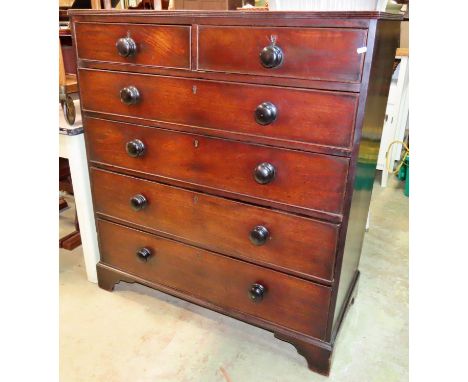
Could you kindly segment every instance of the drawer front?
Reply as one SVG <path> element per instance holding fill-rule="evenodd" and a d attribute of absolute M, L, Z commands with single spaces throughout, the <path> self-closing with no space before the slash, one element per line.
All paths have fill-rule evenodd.
<path fill-rule="evenodd" d="M 364 54 L 359 54 L 356 49 L 367 46 L 367 31 L 358 29 L 320 28 L 292 28 L 208 26 L 200 25 L 198 35 L 198 69 L 200 70 L 295 78 L 348 82 L 360 82 L 364 58 Z M 262 62 L 260 55 L 265 48 L 264 56 L 270 59 Z M 277 64 L 279 66 L 265 67 L 264 64 L 271 66 Z"/>
<path fill-rule="evenodd" d="M 291 142 L 301 142 L 346 148 L 351 147 L 358 98 L 356 94 L 293 89 L 257 85 L 235 84 L 168 77 L 86 70 L 80 70 L 81 106 L 86 110 L 129 116 L 198 127 L 238 133 L 242 140 L 254 140 L 258 137 L 286 146 Z M 139 100 L 136 104 L 126 105 L 120 99 L 120 90 L 130 86 L 136 87 L 139 94 Z M 267 115 L 265 103 L 275 108 L 276 118 L 271 122 L 267 118 L 257 122 L 255 113 L 257 109 Z"/>
<path fill-rule="evenodd" d="M 347 158 L 308 153 L 248 144 L 190 134 L 173 132 L 165 130 L 88 118 L 85 127 L 90 161 L 126 168 L 144 174 L 150 174 L 162 179 L 171 179 L 214 190 L 224 191 L 242 199 L 255 198 L 258 203 L 269 205 L 270 201 L 305 209 L 341 214 L 349 162 Z M 144 155 L 137 157 L 128 156 L 126 146 L 134 147 L 136 143 L 144 145 Z"/>
<path fill-rule="evenodd" d="M 317 278 L 328 281 L 332 280 L 338 230 L 340 226 L 236 202 L 221 198 L 92 168 L 91 172 L 94 206 L 96 212 L 146 227 L 205 248 L 300 276 Z"/>
<path fill-rule="evenodd" d="M 203 300 L 229 311 L 241 312 L 300 332 L 321 339 L 325 337 L 330 296 L 330 288 L 281 273 L 176 242 L 104 221 L 98 219 L 98 229 L 100 241 L 101 262 L 137 276 L 143 279 L 172 288 Z M 265 289 L 262 301 L 253 302 L 249 295 L 252 284 L 261 284 Z M 143 248 L 149 249 L 150 255 L 145 262 L 136 253 Z"/>
<path fill-rule="evenodd" d="M 81 59 L 152 66 L 190 69 L 190 26 L 156 26 L 132 24 L 107 24 L 85 23 L 75 23 L 75 28 L 78 56 Z M 129 38 L 134 42 L 135 53 L 129 49 L 129 40 L 121 41 L 125 48 L 124 54 L 130 53 L 128 56 L 122 56 L 119 52 L 116 45 L 119 40 Z"/>

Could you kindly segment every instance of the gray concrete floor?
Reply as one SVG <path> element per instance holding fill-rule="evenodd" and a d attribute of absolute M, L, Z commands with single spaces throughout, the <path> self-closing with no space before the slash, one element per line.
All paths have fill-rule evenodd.
<path fill-rule="evenodd" d="M 291 345 L 275 339 L 271 333 L 139 285 L 120 283 L 111 294 L 86 281 L 81 247 L 71 252 L 60 249 L 60 382 L 67 382 L 130 382 L 162 381 L 175 382 L 293 382 L 302 381 L 391 382 L 408 381 L 408 198 L 404 197 L 401 184 L 393 178 L 385 190 L 375 183 L 371 207 L 371 227 L 366 236 L 360 265 L 361 279 L 357 300 L 350 311 L 340 333 L 330 377 L 326 378 L 309 371 L 304 360 Z M 60 215 L 60 230 L 62 235 L 72 230 L 73 208 Z"/>

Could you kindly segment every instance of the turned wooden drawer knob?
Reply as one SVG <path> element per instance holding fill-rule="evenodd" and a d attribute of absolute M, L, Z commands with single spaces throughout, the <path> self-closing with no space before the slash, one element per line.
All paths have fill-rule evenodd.
<path fill-rule="evenodd" d="M 255 245 L 259 246 L 264 245 L 269 237 L 269 232 L 267 228 L 263 226 L 256 226 L 250 233 L 249 237 L 251 242 Z"/>
<path fill-rule="evenodd" d="M 124 87 L 120 92 L 120 96 L 121 102 L 127 105 L 133 105 L 139 102 L 140 98 L 140 96 L 139 92 L 137 88 L 133 86 L 127 86 L 129 87 Z"/>
<path fill-rule="evenodd" d="M 127 141 L 126 147 L 126 151 L 129 156 L 134 157 L 134 158 L 143 156 L 146 150 L 144 143 L 140 140 L 139 139 L 135 139 L 128 142 Z"/>
<path fill-rule="evenodd" d="M 147 206 L 147 200 L 145 196 L 141 194 L 136 194 L 138 195 L 134 195 L 130 200 L 130 204 L 133 210 L 135 211 L 139 211 L 143 209 Z"/>
<path fill-rule="evenodd" d="M 128 37 L 124 37 L 117 40 L 116 45 L 117 50 L 120 56 L 124 57 L 128 57 L 136 55 L 137 47 L 135 42 L 132 38 Z"/>
<path fill-rule="evenodd" d="M 265 287 L 263 285 L 256 283 L 252 285 L 249 291 L 249 295 L 252 302 L 261 302 L 263 299 L 264 295 L 266 291 Z"/>
<path fill-rule="evenodd" d="M 139 259 L 146 262 L 150 258 L 152 254 L 151 250 L 145 247 L 144 247 L 137 250 L 136 254 Z"/>
<path fill-rule="evenodd" d="M 282 50 L 279 46 L 275 45 L 270 45 L 264 48 L 263 48 L 260 54 L 260 61 L 262 65 L 266 68 L 275 68 L 280 66 L 283 62 L 284 55 Z"/>
<path fill-rule="evenodd" d="M 262 184 L 267 184 L 271 182 L 274 178 L 276 173 L 275 167 L 271 164 L 266 162 L 260 164 L 255 168 L 254 173 L 254 177 L 257 183 Z"/>
<path fill-rule="evenodd" d="M 261 125 L 266 125 L 270 124 L 276 120 L 278 112 L 277 113 L 277 108 L 273 103 L 269 102 L 264 102 L 257 106 L 257 107 L 255 111 L 255 118 L 257 123 Z"/>

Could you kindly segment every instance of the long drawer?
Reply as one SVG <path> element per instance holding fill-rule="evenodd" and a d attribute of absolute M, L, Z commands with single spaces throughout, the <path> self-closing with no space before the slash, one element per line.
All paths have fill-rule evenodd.
<path fill-rule="evenodd" d="M 350 150 L 352 143 L 358 95 L 351 93 L 330 92 L 234 83 L 219 82 L 171 77 L 90 70 L 80 70 L 81 104 L 84 110 L 145 119 L 199 128 L 201 132 L 231 132 L 237 134 L 236 139 L 255 141 L 260 140 L 290 148 L 296 142 L 336 147 Z M 138 92 L 138 101 L 134 104 L 124 104 L 120 97 L 121 90 L 135 87 Z"/>
<path fill-rule="evenodd" d="M 78 57 L 80 59 L 118 63 L 173 68 L 190 69 L 190 44 L 191 26 L 146 25 L 118 23 L 114 24 L 92 23 L 84 23 L 80 22 L 74 24 L 76 36 Z M 121 53 L 117 48 L 119 42 Z"/>
<path fill-rule="evenodd" d="M 104 221 L 98 219 L 98 228 L 100 240 L 101 262 L 157 284 L 166 286 L 196 297 L 222 308 L 226 311 L 237 311 L 321 339 L 325 337 L 331 292 L 330 288 L 278 272 L 233 259 L 180 243 Z M 254 285 L 254 291 L 249 293 Z"/>
<path fill-rule="evenodd" d="M 249 74 L 256 75 L 350 82 L 360 82 L 364 59 L 364 54 L 360 53 L 358 49 L 367 45 L 367 31 L 359 29 L 321 28 L 299 28 L 214 26 L 200 25 L 198 29 L 198 70 Z"/>
<path fill-rule="evenodd" d="M 90 172 L 92 183 L 94 206 L 96 213 L 102 216 L 107 216 L 154 230 L 177 239 L 215 251 L 303 277 L 331 281 L 333 277 L 333 270 L 339 225 L 332 224 L 232 201 L 222 198 L 92 168 Z"/>
<path fill-rule="evenodd" d="M 348 171 L 349 159 L 341 157 L 322 155 L 242 143 L 192 134 L 174 132 L 166 130 L 89 118 L 86 121 L 86 133 L 89 161 L 115 166 L 144 174 L 155 176 L 159 179 L 173 180 L 201 188 L 226 193 L 243 200 L 254 200 L 260 204 L 274 206 L 291 206 L 301 209 L 305 213 L 312 211 L 320 211 L 337 215 L 342 213 L 346 180 Z M 133 155 L 140 155 L 136 157 L 130 156 L 126 149 Z"/>

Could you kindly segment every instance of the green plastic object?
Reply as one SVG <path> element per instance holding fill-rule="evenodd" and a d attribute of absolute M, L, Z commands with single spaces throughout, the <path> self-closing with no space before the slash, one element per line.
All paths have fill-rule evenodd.
<path fill-rule="evenodd" d="M 405 159 L 405 160 L 399 171 L 398 170 L 397 178 L 402 181 L 405 181 L 404 195 L 408 197 L 409 197 L 409 154 Z"/>
<path fill-rule="evenodd" d="M 407 170 L 406 163 L 406 159 L 405 162 L 401 166 L 398 172 L 397 177 L 400 181 L 404 181 L 406 178 L 406 168 Z"/>
<path fill-rule="evenodd" d="M 409 197 L 409 156 L 407 156 L 407 158 L 405 160 L 405 165 L 401 167 L 405 167 L 406 169 L 406 180 L 405 184 L 404 195 L 407 197 Z"/>

